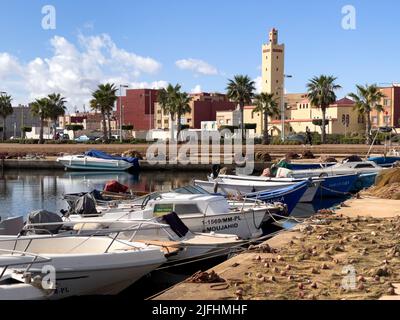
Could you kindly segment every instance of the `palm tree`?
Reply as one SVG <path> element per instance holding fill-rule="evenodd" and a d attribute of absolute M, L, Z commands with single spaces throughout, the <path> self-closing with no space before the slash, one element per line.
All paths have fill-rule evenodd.
<path fill-rule="evenodd" d="M 341 89 L 341 85 L 334 84 L 337 78 L 332 76 L 320 75 L 319 77 L 315 77 L 311 79 L 307 85 L 308 91 L 308 98 L 313 106 L 320 108 L 322 112 L 321 141 L 323 143 L 325 143 L 326 124 L 326 111 L 329 106 L 336 101 L 336 97 L 335 90 Z"/>
<path fill-rule="evenodd" d="M 116 94 L 117 90 L 118 90 L 115 86 L 115 84 L 105 83 L 107 84 L 103 84 L 99 85 L 99 90 L 103 92 L 106 100 L 106 104 L 104 106 L 104 111 L 105 111 L 107 115 L 108 129 L 108 138 L 111 139 L 112 132 L 111 127 L 111 116 L 115 103 L 116 102 L 118 98 Z"/>
<path fill-rule="evenodd" d="M 179 98 L 180 94 L 181 86 L 178 84 L 174 85 L 170 84 L 167 87 L 162 89 L 158 92 L 157 99 L 164 114 L 169 114 L 170 118 L 170 138 L 171 140 L 175 139 L 174 132 L 174 126 L 173 122 L 175 122 L 178 109 L 177 105 L 178 105 Z"/>
<path fill-rule="evenodd" d="M 4 94 L 3 96 L 3 93 L 0 97 L 0 115 L 3 119 L 2 138 L 3 141 L 6 140 L 6 118 L 12 114 L 14 110 L 11 103 L 12 99 L 12 97 L 8 95 Z"/>
<path fill-rule="evenodd" d="M 55 93 L 48 95 L 49 103 L 49 117 L 52 119 L 53 123 L 53 138 L 55 141 L 56 137 L 57 121 L 59 117 L 64 115 L 66 111 L 66 98 L 62 97 L 59 93 Z"/>
<path fill-rule="evenodd" d="M 39 143 L 42 144 L 44 143 L 43 134 L 44 123 L 45 119 L 49 118 L 50 112 L 50 101 L 48 97 L 44 97 L 46 98 L 36 99 L 31 105 L 31 111 L 34 116 L 38 116 L 40 119 L 40 128 L 39 139 Z"/>
<path fill-rule="evenodd" d="M 191 112 L 191 109 L 190 104 L 191 98 L 186 92 L 182 92 L 177 95 L 176 100 L 176 105 L 177 125 L 177 135 L 178 139 L 181 131 L 181 115 Z"/>
<path fill-rule="evenodd" d="M 98 111 L 102 114 L 103 130 L 103 140 L 107 141 L 107 140 L 111 139 L 111 114 L 114 107 L 115 101 L 118 99 L 116 95 L 117 89 L 114 84 L 107 83 L 105 84 L 100 84 L 97 90 L 92 94 L 93 98 L 90 102 L 91 108 Z M 108 135 L 107 132 L 106 118 L 107 116 L 108 128 Z"/>
<path fill-rule="evenodd" d="M 254 95 L 255 87 L 255 83 L 251 80 L 249 76 L 245 75 L 235 75 L 233 80 L 228 79 L 228 84 L 226 88 L 228 98 L 238 104 L 241 114 L 241 121 L 240 128 L 242 132 L 242 138 L 245 139 L 244 122 L 243 112 L 245 104 L 250 104 L 252 99 Z"/>
<path fill-rule="evenodd" d="M 263 136 L 263 144 L 269 144 L 268 123 L 268 117 L 280 114 L 278 103 L 273 93 L 269 94 L 270 93 L 262 93 L 255 96 L 254 102 L 257 107 L 251 113 L 258 112 L 263 114 L 264 125 Z"/>
<path fill-rule="evenodd" d="M 103 136 L 103 142 L 106 142 L 108 139 L 107 129 L 106 122 L 106 113 L 104 112 L 102 107 L 103 103 L 103 93 L 98 90 L 92 93 L 93 100 L 92 98 L 90 101 L 90 105 L 91 109 L 95 110 L 100 112 L 102 116 Z"/>
<path fill-rule="evenodd" d="M 359 114 L 365 116 L 366 120 L 366 144 L 372 144 L 372 138 L 370 133 L 371 129 L 371 119 L 370 115 L 372 110 L 379 112 L 383 111 L 383 106 L 379 102 L 386 96 L 379 90 L 378 85 L 374 84 L 372 85 L 367 85 L 363 86 L 361 85 L 357 85 L 357 94 L 351 92 L 348 97 L 352 98 L 355 102 L 355 108 Z"/>

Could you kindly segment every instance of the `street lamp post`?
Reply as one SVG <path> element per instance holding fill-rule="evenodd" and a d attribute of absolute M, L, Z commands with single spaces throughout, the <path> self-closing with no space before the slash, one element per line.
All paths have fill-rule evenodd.
<path fill-rule="evenodd" d="M 284 143 L 285 139 L 285 78 L 291 78 L 294 76 L 290 75 L 283 75 L 282 93 L 281 104 L 281 139 Z"/>
<path fill-rule="evenodd" d="M 122 133 L 122 87 L 127 88 L 130 86 L 126 85 L 120 85 L 119 88 L 119 104 L 120 118 L 119 116 L 120 124 L 120 140 L 121 144 L 123 142 Z"/>

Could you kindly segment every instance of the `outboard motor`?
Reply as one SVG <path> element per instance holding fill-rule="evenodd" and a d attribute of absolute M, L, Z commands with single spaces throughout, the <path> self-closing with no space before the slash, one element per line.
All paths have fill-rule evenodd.
<path fill-rule="evenodd" d="M 60 222 L 60 224 L 56 224 L 39 226 L 32 226 L 29 230 L 37 234 L 57 234 L 63 224 L 63 220 L 58 214 L 44 210 L 39 210 L 31 212 L 28 216 L 27 224 L 36 224 L 55 223 Z"/>
<path fill-rule="evenodd" d="M 68 215 L 72 214 L 83 215 L 81 216 L 89 215 L 91 216 L 99 214 L 96 208 L 96 201 L 92 195 L 88 193 L 81 197 L 77 199 L 74 203 L 70 208 Z"/>

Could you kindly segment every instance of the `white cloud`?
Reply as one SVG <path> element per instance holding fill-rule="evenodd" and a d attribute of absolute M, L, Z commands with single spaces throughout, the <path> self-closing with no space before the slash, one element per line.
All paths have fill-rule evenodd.
<path fill-rule="evenodd" d="M 161 64 L 153 58 L 140 56 L 135 53 L 117 47 L 108 34 L 87 37 L 80 34 L 78 41 L 79 45 L 74 45 L 64 37 L 54 36 L 50 41 L 52 54 L 49 58 L 38 57 L 25 63 L 19 62 L 17 58 L 7 53 L 0 53 L 0 78 L 7 85 L 13 81 L 13 86 L 19 88 L 18 95 L 14 97 L 14 103 L 28 103 L 36 98 L 41 97 L 53 92 L 59 92 L 67 98 L 69 107 L 87 105 L 91 97 L 91 93 L 99 83 L 112 82 L 116 84 L 125 83 L 137 88 L 152 87 L 156 88 L 165 86 L 166 81 L 141 82 L 139 77 L 143 74 L 155 74 L 160 70 Z M 13 88 L 8 88 L 12 95 Z M 16 77 L 19 83 L 14 84 Z"/>
<path fill-rule="evenodd" d="M 200 85 L 199 84 L 197 85 L 192 89 L 191 88 L 191 93 L 201 93 L 202 91 L 202 89 Z"/>
<path fill-rule="evenodd" d="M 261 93 L 262 89 L 262 77 L 260 76 L 256 78 L 253 81 L 255 82 L 256 92 L 257 93 L 259 93 L 257 94 Z"/>
<path fill-rule="evenodd" d="M 7 53 L 1 53 L 0 51 L 0 79 L 3 79 L 13 74 L 21 72 L 17 58 L 14 57 Z"/>
<path fill-rule="evenodd" d="M 130 83 L 130 88 L 137 89 L 141 89 L 145 88 L 156 89 L 166 88 L 168 86 L 168 82 L 164 81 L 155 81 L 150 83 L 148 82 L 134 82 Z"/>
<path fill-rule="evenodd" d="M 176 66 L 180 69 L 185 70 L 190 70 L 200 74 L 209 75 L 217 75 L 218 73 L 218 69 L 213 66 L 202 60 L 189 58 L 190 59 L 182 59 L 175 62 Z"/>

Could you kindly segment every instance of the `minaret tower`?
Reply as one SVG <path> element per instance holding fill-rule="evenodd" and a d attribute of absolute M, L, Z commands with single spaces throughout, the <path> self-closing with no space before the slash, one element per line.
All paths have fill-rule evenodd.
<path fill-rule="evenodd" d="M 262 92 L 273 93 L 277 99 L 278 102 L 281 103 L 281 99 L 284 94 L 284 87 L 283 89 L 284 81 L 284 44 L 278 44 L 278 31 L 274 27 L 269 34 L 269 43 L 262 45 Z"/>

